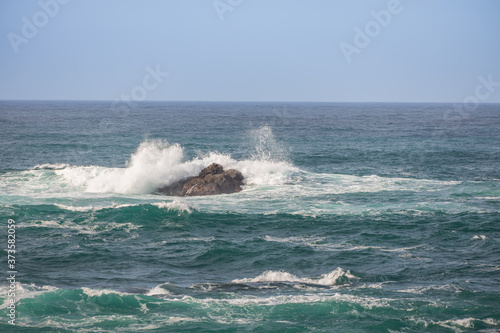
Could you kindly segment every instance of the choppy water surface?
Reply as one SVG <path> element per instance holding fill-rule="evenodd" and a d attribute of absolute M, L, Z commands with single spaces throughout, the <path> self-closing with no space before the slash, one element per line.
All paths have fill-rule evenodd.
<path fill-rule="evenodd" d="M 8 324 L 9 286 L 5 281 L 0 289 L 3 317 L 0 330 L 26 332 L 245 331 L 394 332 L 425 331 L 449 332 L 472 331 L 496 332 L 500 327 L 500 106 L 481 106 L 467 118 L 442 117 L 451 105 L 412 104 L 145 103 L 132 110 L 114 110 L 105 102 L 0 102 L 0 218 L 2 222 L 4 270 L 7 275 L 7 220 L 16 220 L 17 277 L 16 327 Z M 155 194 L 156 188 L 196 174 L 213 161 L 242 172 L 247 183 L 241 193 L 206 197 L 173 198 Z"/>

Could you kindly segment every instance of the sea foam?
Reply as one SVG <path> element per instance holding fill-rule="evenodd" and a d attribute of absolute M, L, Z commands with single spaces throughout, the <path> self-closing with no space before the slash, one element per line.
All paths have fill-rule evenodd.
<path fill-rule="evenodd" d="M 178 200 L 174 200 L 171 202 L 161 202 L 151 204 L 161 209 L 166 209 L 170 211 L 176 211 L 181 212 L 192 213 L 193 208 L 188 204 L 184 202 Z"/>
<path fill-rule="evenodd" d="M 283 271 L 267 271 L 254 278 L 233 279 L 232 283 L 248 283 L 271 282 L 301 283 L 323 285 L 338 285 L 350 280 L 355 280 L 359 279 L 349 271 L 345 271 L 340 267 L 330 272 L 322 275 L 318 278 L 300 278 L 293 274 Z"/>
<path fill-rule="evenodd" d="M 285 183 L 299 170 L 288 161 L 286 150 L 277 142 L 269 127 L 265 126 L 251 134 L 257 137 L 254 152 L 249 151 L 249 159 L 235 160 L 228 154 L 212 152 L 198 156 L 190 160 L 185 159 L 184 148 L 179 144 L 171 144 L 164 140 L 147 140 L 141 143 L 137 149 L 131 156 L 125 168 L 109 168 L 98 166 L 60 166 L 60 168 L 54 168 L 54 172 L 75 186 L 84 187 L 86 192 L 107 193 L 142 194 L 154 192 L 158 188 L 198 174 L 201 170 L 214 162 L 220 164 L 226 169 L 237 169 L 245 176 L 245 185 L 277 185 Z"/>

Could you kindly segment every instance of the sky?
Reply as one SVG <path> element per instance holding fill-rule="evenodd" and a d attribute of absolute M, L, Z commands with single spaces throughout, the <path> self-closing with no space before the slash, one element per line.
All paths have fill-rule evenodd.
<path fill-rule="evenodd" d="M 137 101 L 256 101 L 377 102 L 407 102 L 500 103 L 500 1 L 492 0 L 229 0 L 0 0 L 0 100 L 104 100 L 132 102 Z"/>

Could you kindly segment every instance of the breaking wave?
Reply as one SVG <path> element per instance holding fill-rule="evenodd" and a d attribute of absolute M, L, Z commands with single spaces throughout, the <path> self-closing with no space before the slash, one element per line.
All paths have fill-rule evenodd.
<path fill-rule="evenodd" d="M 269 127 L 264 126 L 259 129 L 251 132 L 256 143 L 254 152 L 250 152 L 250 158 L 245 160 L 235 160 L 229 154 L 213 152 L 186 160 L 183 146 L 176 144 L 171 144 L 164 140 L 147 140 L 141 143 L 137 149 L 131 156 L 125 168 L 111 168 L 96 166 L 77 166 L 58 165 L 54 167 L 45 165 L 36 168 L 50 169 L 75 186 L 81 186 L 88 192 L 107 193 L 142 194 L 154 192 L 158 188 L 197 174 L 204 168 L 214 162 L 220 164 L 226 169 L 236 169 L 242 172 L 245 178 L 244 182 L 248 185 L 275 185 L 282 184 L 290 180 L 293 174 L 299 170 L 288 161 L 288 156 L 284 147 L 278 143 Z"/>
<path fill-rule="evenodd" d="M 254 278 L 250 278 L 236 279 L 231 282 L 235 283 L 249 283 L 272 282 L 297 283 L 324 285 L 332 286 L 341 284 L 358 279 L 358 278 L 349 271 L 345 271 L 340 267 L 327 274 L 320 275 L 322 276 L 318 278 L 300 278 L 293 274 L 283 271 L 267 271 Z"/>

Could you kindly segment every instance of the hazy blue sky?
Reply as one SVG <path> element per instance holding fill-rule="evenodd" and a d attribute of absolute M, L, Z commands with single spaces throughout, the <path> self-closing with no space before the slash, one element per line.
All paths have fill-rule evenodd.
<path fill-rule="evenodd" d="M 500 73 L 500 0 L 399 0 L 366 1 L 338 0 L 61 0 L 0 0 L 0 99 L 48 99 L 107 100 L 124 99 L 127 94 L 137 100 L 252 101 L 439 102 L 461 102 L 466 98 L 479 93 L 483 102 L 500 102 Z M 156 71 L 169 72 L 168 76 L 148 73 Z M 487 87 L 478 77 L 490 82 Z"/>

